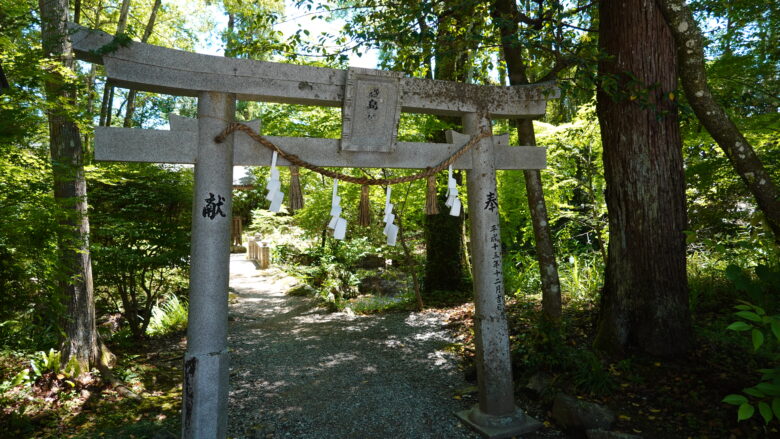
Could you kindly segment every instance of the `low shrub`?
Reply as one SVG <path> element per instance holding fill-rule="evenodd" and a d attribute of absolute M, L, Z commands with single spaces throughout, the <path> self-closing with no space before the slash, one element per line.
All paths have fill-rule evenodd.
<path fill-rule="evenodd" d="M 153 307 L 149 324 L 146 333 L 151 336 L 159 336 L 186 329 L 188 320 L 188 303 L 184 301 L 174 294 L 168 294 L 165 298 L 162 304 L 158 304 Z"/>

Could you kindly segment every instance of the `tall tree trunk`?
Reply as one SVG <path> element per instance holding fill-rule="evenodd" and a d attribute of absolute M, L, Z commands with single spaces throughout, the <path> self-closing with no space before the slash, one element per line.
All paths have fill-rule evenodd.
<path fill-rule="evenodd" d="M 606 199 L 609 215 L 609 242 L 605 285 L 597 330 L 596 347 L 609 354 L 620 355 L 633 348 L 653 355 L 666 356 L 687 352 L 691 344 L 691 329 L 688 302 L 684 230 L 687 222 L 680 133 L 675 107 L 666 96 L 676 88 L 677 75 L 672 36 L 655 4 L 641 0 L 603 0 L 599 3 L 601 28 L 600 47 L 608 57 L 599 63 L 599 77 L 617 80 L 617 92 L 599 87 L 597 95 L 597 112 L 600 121 L 607 192 Z M 649 97 L 648 105 L 641 106 L 629 96 L 636 87 L 642 87 Z"/>
<path fill-rule="evenodd" d="M 1 63 L 0 66 L 0 94 L 1 94 L 6 90 L 10 89 L 10 85 L 3 70 L 2 65 Z"/>
<path fill-rule="evenodd" d="M 93 114 L 94 104 L 96 92 L 95 90 L 96 86 L 97 66 L 96 64 L 90 64 L 90 70 L 86 82 L 87 104 L 86 108 L 89 114 Z M 102 10 L 102 0 L 99 0 L 95 7 L 95 20 L 91 27 L 95 29 L 100 29 L 101 21 L 100 23 L 100 18 Z M 91 143 L 89 134 L 85 133 L 83 135 L 85 148 L 87 151 L 91 151 Z M 102 114 L 102 108 L 99 110 L 101 111 L 99 125 L 103 125 Z"/>
<path fill-rule="evenodd" d="M 116 34 L 118 35 L 124 33 L 126 29 L 128 16 L 129 14 L 130 0 L 122 0 L 117 26 Z"/>
<path fill-rule="evenodd" d="M 418 17 L 418 23 L 422 40 L 421 43 L 422 57 L 423 63 L 426 68 L 425 73 L 425 77 L 428 79 L 433 79 L 433 60 L 432 51 L 430 45 L 430 40 L 426 37 L 429 31 L 429 27 L 427 24 L 425 15 L 421 13 Z"/>
<path fill-rule="evenodd" d="M 115 88 L 111 85 L 106 84 L 104 89 L 99 125 L 104 126 L 110 126 L 112 119 L 112 112 Z M 125 32 L 129 12 L 130 0 L 122 0 L 122 2 L 115 35 L 119 35 Z"/>
<path fill-rule="evenodd" d="M 225 43 L 225 47 L 224 56 L 228 57 L 232 57 L 236 55 L 234 52 L 235 38 L 234 32 L 235 26 L 235 15 L 232 11 L 228 11 L 228 17 L 227 28 L 225 34 L 227 37 Z"/>
<path fill-rule="evenodd" d="M 547 211 L 542 186 L 540 170 L 523 170 L 527 196 L 535 238 L 536 249 L 542 284 L 542 292 L 543 312 L 545 317 L 552 322 L 560 321 L 561 314 L 561 291 L 557 264 L 549 226 Z M 500 18 L 495 23 L 502 23 L 498 26 L 501 39 L 502 47 L 509 77 L 510 85 L 524 85 L 529 83 L 519 41 L 517 40 L 518 24 L 514 19 L 517 15 L 516 4 L 514 0 L 498 0 L 493 3 L 491 12 L 493 17 Z M 532 119 L 520 119 L 517 126 L 519 141 L 521 145 L 536 146 Z"/>
<path fill-rule="evenodd" d="M 162 0 L 155 0 L 143 36 L 142 34 L 141 43 L 146 43 L 152 34 L 156 19 L 156 16 Z M 124 127 L 131 127 L 133 114 L 135 109 L 135 98 L 137 93 L 135 89 L 128 92 L 126 113 L 123 124 Z"/>
<path fill-rule="evenodd" d="M 403 204 L 398 211 L 397 222 L 398 220 L 398 237 L 404 253 L 404 268 L 411 273 L 415 297 L 418 311 L 422 311 L 424 308 L 424 303 L 420 286 L 418 270 L 418 265 L 410 249 L 406 239 L 405 226 L 403 223 L 403 216 L 406 210 L 409 193 L 413 184 L 410 182 L 407 186 Z"/>
<path fill-rule="evenodd" d="M 753 195 L 773 234 L 776 243 L 780 244 L 780 192 L 752 147 L 713 96 L 707 82 L 702 36 L 690 10 L 683 0 L 656 0 L 657 4 L 664 16 L 676 43 L 680 79 L 687 99 L 697 117 L 724 152 L 747 187 Z"/>
<path fill-rule="evenodd" d="M 79 24 L 80 24 L 81 12 L 81 0 L 75 0 L 74 3 L 74 10 L 73 19 L 74 23 Z"/>
<path fill-rule="evenodd" d="M 461 229 L 463 222 L 463 215 L 453 216 L 449 215 L 449 208 L 444 205 L 443 193 L 437 197 L 440 213 L 433 215 L 426 215 L 424 225 L 424 237 L 426 245 L 426 257 L 423 286 L 424 295 L 429 295 L 436 291 L 464 291 L 468 288 L 467 275 L 464 269 L 464 243 L 462 237 Z"/>
<path fill-rule="evenodd" d="M 426 264 L 422 291 L 427 295 L 435 291 L 465 291 L 470 286 L 465 282 L 468 276 L 464 268 L 465 253 L 461 230 L 465 215 L 453 216 L 449 215 L 449 209 L 444 205 L 445 199 L 442 191 L 437 198 L 440 213 L 435 215 L 427 215 L 425 219 Z M 451 27 L 442 22 L 452 19 L 463 25 L 465 17 L 464 11 L 454 12 L 447 10 L 439 18 L 440 23 L 436 40 L 435 55 L 434 79 L 440 80 L 463 81 L 466 76 L 465 64 L 467 49 L 450 31 Z M 460 117 L 441 117 L 440 119 L 449 123 L 459 125 Z M 433 141 L 445 143 L 444 132 L 437 132 L 432 137 Z M 443 18 L 446 14 L 450 18 Z"/>
<path fill-rule="evenodd" d="M 103 354 L 110 355 L 102 348 L 96 328 L 92 271 L 88 241 L 89 227 L 87 212 L 86 183 L 83 164 L 84 160 L 82 145 L 78 129 L 65 104 L 75 102 L 75 87 L 59 70 L 53 69 L 44 84 L 48 101 L 52 104 L 48 111 L 50 138 L 50 147 L 54 185 L 54 197 L 58 205 L 59 227 L 58 231 L 59 245 L 59 258 L 64 277 L 59 286 L 62 296 L 67 299 L 67 321 L 65 325 L 66 339 L 63 348 L 64 361 L 74 358 L 85 372 L 92 366 L 101 366 L 104 360 Z M 68 15 L 68 0 L 39 0 L 42 32 L 42 46 L 45 56 L 60 61 L 65 69 L 73 69 L 74 58 L 66 26 Z"/>

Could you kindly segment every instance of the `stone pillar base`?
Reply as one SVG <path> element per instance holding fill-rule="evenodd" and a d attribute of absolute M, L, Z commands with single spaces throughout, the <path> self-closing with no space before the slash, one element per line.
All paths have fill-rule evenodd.
<path fill-rule="evenodd" d="M 526 415 L 521 409 L 516 407 L 514 413 L 504 416 L 497 416 L 485 414 L 480 410 L 478 404 L 470 409 L 457 412 L 456 415 L 464 423 L 483 436 L 490 439 L 498 439 L 509 438 L 533 432 L 540 428 L 543 425 L 538 421 Z"/>

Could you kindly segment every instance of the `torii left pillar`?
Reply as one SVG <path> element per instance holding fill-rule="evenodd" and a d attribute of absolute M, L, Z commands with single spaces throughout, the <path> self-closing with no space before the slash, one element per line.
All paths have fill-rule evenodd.
<path fill-rule="evenodd" d="M 229 356 L 227 347 L 228 301 L 232 201 L 233 136 L 218 144 L 213 140 L 235 117 L 235 94 L 202 92 L 198 96 L 198 146 L 195 166 L 192 223 L 189 312 L 184 370 L 182 421 L 182 437 L 186 439 L 224 438 L 227 434 L 227 409 L 229 378 Z"/>

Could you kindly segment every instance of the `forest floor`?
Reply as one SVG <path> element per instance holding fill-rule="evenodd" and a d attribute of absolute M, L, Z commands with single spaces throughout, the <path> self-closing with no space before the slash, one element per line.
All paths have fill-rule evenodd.
<path fill-rule="evenodd" d="M 404 311 L 359 316 L 346 312 L 329 313 L 309 298 L 283 294 L 297 281 L 278 270 L 258 270 L 241 255 L 233 255 L 231 266 L 230 344 L 231 360 L 229 419 L 230 438 L 477 438 L 452 415 L 477 403 L 473 370 L 472 304 L 418 312 Z M 568 303 L 565 309 L 565 326 L 559 349 L 545 350 L 549 339 L 534 323 L 540 305 L 530 299 L 508 302 L 518 405 L 544 424 L 543 430 L 526 438 L 565 437 L 555 429 L 550 410 L 552 396 L 560 391 L 610 407 L 617 417 L 613 430 L 648 438 L 748 438 L 780 437 L 775 427 L 766 428 L 757 419 L 737 424 L 735 407 L 720 402 L 724 396 L 756 383 L 755 369 L 763 366 L 740 347 L 723 341 L 723 334 L 708 335 L 708 326 L 725 327 L 722 314 L 697 314 L 697 345 L 688 357 L 663 360 L 635 356 L 612 364 L 598 360 L 588 349 L 595 319 L 594 307 Z M 142 398 L 135 400 L 101 384 L 97 377 L 70 385 L 54 375 L 26 387 L 16 387 L 0 394 L 0 436 L 55 438 L 176 438 L 180 433 L 181 362 L 186 342 L 183 332 L 139 342 L 116 342 L 110 347 L 120 360 L 114 373 Z M 530 374 L 542 370 L 549 379 L 549 387 L 539 395 L 524 389 Z M 25 365 L 11 355 L 0 358 L 0 381 Z"/>
<path fill-rule="evenodd" d="M 776 422 L 766 427 L 759 417 L 737 423 L 737 407 L 721 402 L 725 395 L 736 393 L 759 382 L 757 368 L 773 366 L 771 360 L 754 355 L 725 329 L 730 318 L 721 308 L 718 312 L 703 311 L 694 314 L 695 346 L 687 356 L 662 359 L 637 354 L 612 363 L 599 358 L 591 351 L 597 313 L 593 306 L 572 303 L 564 304 L 563 335 L 554 344 L 535 323 L 541 312 L 541 302 L 531 298 L 525 301 L 509 300 L 507 308 L 519 406 L 541 407 L 540 420 L 554 422 L 551 410 L 553 396 L 561 392 L 607 407 L 617 416 L 611 430 L 650 439 L 780 438 Z M 474 354 L 472 335 L 473 304 L 468 303 L 448 310 L 450 324 L 460 334 L 462 358 L 473 362 Z M 547 388 L 540 394 L 525 387 L 534 374 L 547 380 Z"/>
<path fill-rule="evenodd" d="M 241 255 L 232 255 L 229 339 L 231 358 L 229 416 L 229 437 L 238 438 L 479 438 L 455 417 L 454 412 L 472 407 L 476 402 L 476 385 L 464 378 L 457 353 L 452 349 L 454 339 L 442 312 L 434 311 L 356 315 L 350 312 L 329 312 L 310 298 L 284 294 L 297 280 L 276 269 L 258 270 Z M 180 433 L 181 361 L 187 340 L 182 332 L 141 342 L 117 343 L 109 346 L 120 361 L 114 371 L 141 399 L 132 399 L 102 384 L 97 376 L 70 385 L 56 376 L 43 376 L 31 386 L 16 387 L 3 394 L 0 430 L 11 436 L 45 438 L 176 438 Z M 2 378 L 25 365 L 8 356 L 0 361 L 5 369 Z M 530 438 L 561 437 L 557 431 L 547 428 Z"/>

